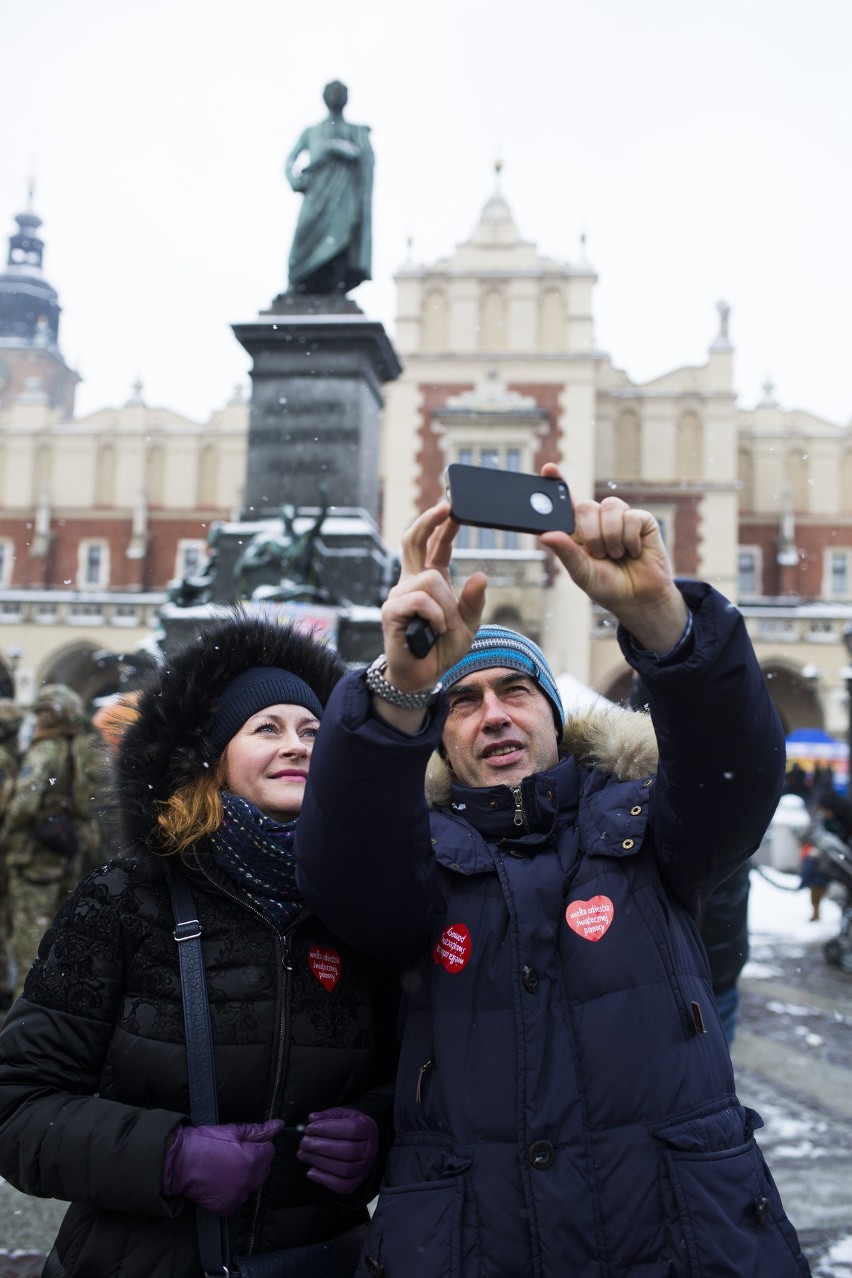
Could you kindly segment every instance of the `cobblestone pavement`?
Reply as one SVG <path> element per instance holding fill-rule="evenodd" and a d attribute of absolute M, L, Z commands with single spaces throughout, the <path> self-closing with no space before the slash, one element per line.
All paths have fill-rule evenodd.
<path fill-rule="evenodd" d="M 774 936 L 752 936 L 752 959 L 741 982 L 740 1026 L 733 1052 L 741 1101 L 758 1111 L 766 1122 L 758 1137 L 816 1278 L 852 1278 L 852 978 L 825 964 L 821 942 L 786 943 Z M 0 1278 L 37 1278 L 64 1211 L 64 1204 L 27 1198 L 0 1180 Z"/>
<path fill-rule="evenodd" d="M 733 1050 L 740 1099 L 760 1113 L 766 1124 L 758 1137 L 816 1278 L 852 1278 L 852 977 L 825 963 L 822 942 L 785 944 L 777 939 L 752 935 L 752 959 L 741 982 L 740 1028 Z"/>

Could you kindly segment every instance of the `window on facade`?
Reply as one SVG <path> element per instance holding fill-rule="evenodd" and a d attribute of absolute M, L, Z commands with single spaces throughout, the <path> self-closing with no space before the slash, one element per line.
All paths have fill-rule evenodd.
<path fill-rule="evenodd" d="M 94 587 L 106 586 L 108 579 L 108 548 L 106 543 L 98 541 L 85 541 L 81 543 L 79 557 L 79 581 L 81 586 Z"/>
<path fill-rule="evenodd" d="M 179 540 L 177 549 L 175 577 L 181 578 L 197 573 L 202 561 L 205 543 L 199 540 Z"/>
<path fill-rule="evenodd" d="M 12 577 L 13 555 L 13 545 L 11 541 L 7 540 L 0 540 L 0 586 L 8 586 Z"/>
<path fill-rule="evenodd" d="M 850 592 L 850 577 L 849 566 L 850 552 L 844 551 L 831 551 L 827 553 L 826 576 L 826 593 L 828 597 L 835 599 L 848 597 Z"/>
<path fill-rule="evenodd" d="M 759 552 L 755 549 L 741 548 L 738 553 L 738 594 L 743 595 L 755 595 L 760 593 L 760 573 Z"/>

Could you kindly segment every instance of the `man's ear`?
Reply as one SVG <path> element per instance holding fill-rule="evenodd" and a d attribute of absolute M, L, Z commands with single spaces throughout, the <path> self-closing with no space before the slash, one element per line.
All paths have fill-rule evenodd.
<path fill-rule="evenodd" d="M 452 767 L 445 747 L 442 740 L 437 747 L 437 751 L 440 757 L 448 769 L 452 772 Z"/>

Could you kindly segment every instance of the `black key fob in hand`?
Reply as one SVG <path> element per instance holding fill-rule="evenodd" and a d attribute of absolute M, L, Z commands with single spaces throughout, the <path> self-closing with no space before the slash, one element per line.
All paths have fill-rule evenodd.
<path fill-rule="evenodd" d="M 436 642 L 437 637 L 428 622 L 422 617 L 415 615 L 409 622 L 406 628 L 406 645 L 413 656 L 419 659 L 424 658 L 430 651 Z"/>

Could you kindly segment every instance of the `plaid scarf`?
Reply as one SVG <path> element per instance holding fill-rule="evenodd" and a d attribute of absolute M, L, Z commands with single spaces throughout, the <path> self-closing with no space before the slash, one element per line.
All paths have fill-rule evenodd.
<path fill-rule="evenodd" d="M 282 824 L 265 815 L 252 803 L 229 792 L 223 792 L 224 819 L 218 830 L 210 838 L 209 843 L 215 864 L 237 883 L 270 922 L 280 929 L 290 923 L 303 908 L 303 902 L 296 885 L 293 849 L 296 819 Z"/>

